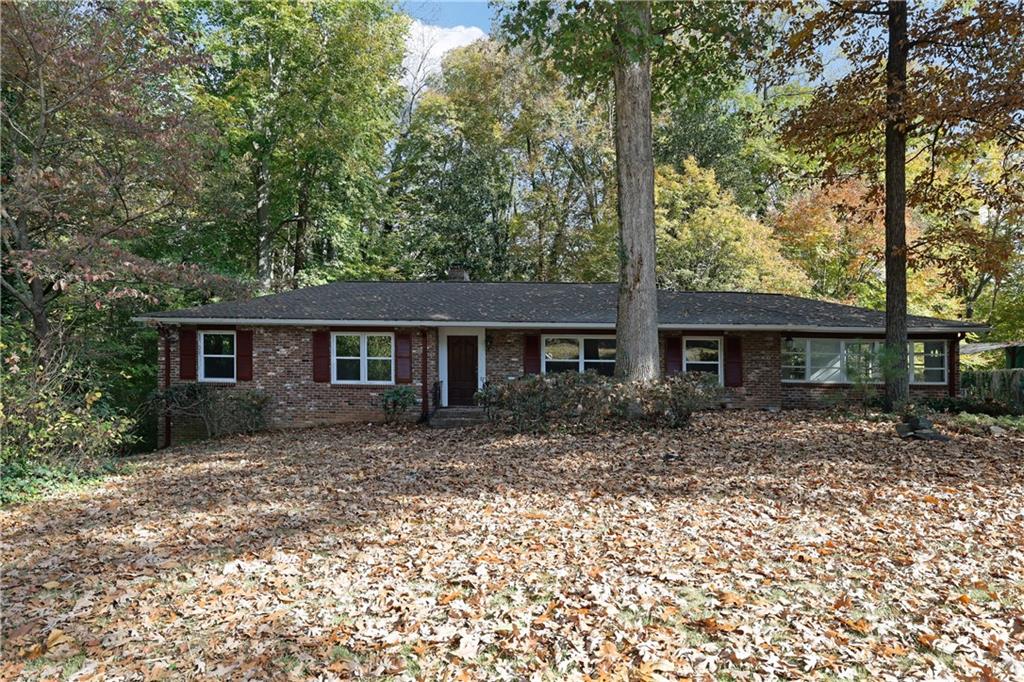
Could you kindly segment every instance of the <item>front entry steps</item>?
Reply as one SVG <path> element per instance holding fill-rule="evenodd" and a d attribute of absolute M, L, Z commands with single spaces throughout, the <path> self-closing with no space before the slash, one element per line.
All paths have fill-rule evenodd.
<path fill-rule="evenodd" d="M 476 425 L 486 423 L 487 419 L 483 408 L 472 406 L 453 406 L 438 409 L 432 414 L 429 420 L 429 425 L 434 428 L 452 428 Z"/>

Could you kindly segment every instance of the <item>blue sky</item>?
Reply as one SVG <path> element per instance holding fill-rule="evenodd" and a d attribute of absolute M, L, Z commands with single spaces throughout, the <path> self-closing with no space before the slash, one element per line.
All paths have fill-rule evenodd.
<path fill-rule="evenodd" d="M 406 0 L 399 3 L 399 7 L 411 16 L 425 24 L 448 28 L 457 26 L 476 27 L 488 33 L 490 32 L 490 24 L 493 14 L 492 9 L 485 0 L 473 1 L 446 1 Z"/>

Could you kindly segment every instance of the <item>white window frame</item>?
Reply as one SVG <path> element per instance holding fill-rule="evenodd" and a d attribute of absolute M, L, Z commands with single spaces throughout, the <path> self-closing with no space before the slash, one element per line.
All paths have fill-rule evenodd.
<path fill-rule="evenodd" d="M 382 331 L 352 332 L 339 331 L 331 333 L 330 341 L 331 347 L 331 383 L 342 385 L 391 385 L 395 383 L 395 336 L 393 332 Z M 359 354 L 360 380 L 340 380 L 337 376 L 337 359 L 354 359 L 356 356 L 337 356 L 337 348 L 336 339 L 340 336 L 351 336 L 359 338 Z M 388 336 L 391 341 L 391 353 L 390 358 L 379 356 L 367 356 L 367 336 Z M 389 359 L 391 370 L 390 379 L 384 381 L 368 380 L 367 364 L 369 359 Z"/>
<path fill-rule="evenodd" d="M 908 342 L 908 360 L 909 382 L 914 385 L 931 385 L 935 386 L 948 384 L 949 362 L 949 352 L 948 341 L 945 339 L 910 339 Z M 942 381 L 938 382 L 920 381 L 915 381 L 914 376 L 914 343 L 934 343 L 940 341 L 943 345 Z"/>
<path fill-rule="evenodd" d="M 578 353 L 577 361 L 578 365 L 577 371 L 581 373 L 585 371 L 585 362 L 597 362 L 609 364 L 614 364 L 615 360 L 586 360 L 584 356 L 584 341 L 592 339 L 603 340 L 616 340 L 616 335 L 589 335 L 567 334 L 550 334 L 542 335 L 541 340 L 541 374 L 547 374 L 547 360 L 545 352 L 546 345 L 546 341 L 551 338 L 562 339 L 574 339 L 577 341 Z M 552 362 L 571 362 L 571 360 L 552 360 Z"/>
<path fill-rule="evenodd" d="M 718 386 L 724 385 L 724 337 L 718 336 L 684 336 L 682 339 L 682 368 L 684 374 L 689 372 L 686 351 L 686 344 L 688 340 L 710 341 L 708 340 L 716 341 L 718 345 Z M 706 362 L 695 361 L 695 364 L 710 364 Z"/>
<path fill-rule="evenodd" d="M 790 337 L 795 342 L 802 342 L 804 346 L 804 379 L 782 379 L 782 383 L 804 384 L 851 385 L 855 383 L 849 380 L 847 365 L 848 360 L 847 351 L 847 344 L 859 344 L 870 343 L 884 346 L 884 340 L 874 339 L 863 339 L 824 337 Z M 908 339 L 907 359 L 908 363 L 908 380 L 911 385 L 928 386 L 943 386 L 948 384 L 949 374 L 949 347 L 948 340 L 942 339 L 930 338 L 926 339 Z M 822 338 L 840 342 L 841 376 L 840 380 L 827 381 L 809 380 L 811 355 L 809 345 L 810 341 Z M 923 343 L 925 342 L 935 343 L 940 341 L 943 345 L 943 364 L 942 369 L 943 381 L 937 382 L 915 381 L 914 376 L 914 343 Z M 882 377 L 866 383 L 880 385 L 885 382 Z M 783 349 L 786 337 L 780 342 L 780 360 Z M 780 368 L 796 367 L 791 365 L 784 365 L 780 362 Z"/>
<path fill-rule="evenodd" d="M 198 351 L 198 379 L 201 382 L 214 383 L 237 383 L 237 336 L 235 330 L 200 330 L 197 335 Z M 216 358 L 231 357 L 233 369 L 231 378 L 220 378 L 216 377 L 208 378 L 205 375 L 205 357 Z M 222 354 L 206 354 L 204 351 L 204 339 L 207 334 L 212 335 L 229 335 L 233 338 L 232 347 L 234 352 L 230 355 Z"/>

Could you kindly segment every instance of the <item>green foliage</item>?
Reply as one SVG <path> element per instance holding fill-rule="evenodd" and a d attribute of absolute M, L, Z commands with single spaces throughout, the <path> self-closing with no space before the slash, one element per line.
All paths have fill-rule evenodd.
<path fill-rule="evenodd" d="M 939 412 L 958 413 L 966 413 L 980 415 L 987 415 L 995 417 L 1019 415 L 1024 414 L 1024 409 L 1020 405 L 989 399 L 964 396 L 966 397 L 953 397 L 925 398 L 918 401 L 919 405 L 925 408 Z"/>
<path fill-rule="evenodd" d="M 807 291 L 807 280 L 797 267 L 781 255 L 779 243 L 774 239 L 769 228 L 749 217 L 733 202 L 731 195 L 717 184 L 714 172 L 698 167 L 693 158 L 683 161 L 682 173 L 666 166 L 658 168 L 655 176 L 657 255 L 658 280 L 661 286 L 692 290 L 730 290 L 771 291 L 801 294 Z"/>
<path fill-rule="evenodd" d="M 476 396 L 492 420 L 505 424 L 518 433 L 545 431 L 556 425 L 581 429 L 596 429 L 618 424 L 638 422 L 677 429 L 688 424 L 693 412 L 711 408 L 720 398 L 720 389 L 704 375 L 694 373 L 674 376 L 654 382 L 625 382 L 593 373 L 564 372 L 548 375 L 532 375 L 509 381 L 490 383 Z"/>
<path fill-rule="evenodd" d="M 407 130 L 399 137 L 393 153 L 390 192 L 393 212 L 384 241 L 401 277 L 442 277 L 454 262 L 466 266 L 476 279 L 579 279 L 581 272 L 602 271 L 601 259 L 615 263 L 615 229 L 610 132 L 607 125 L 608 101 L 601 97 L 570 98 L 564 78 L 548 65 L 535 63 L 521 51 L 494 41 L 480 41 L 452 52 L 445 58 L 443 72 L 429 81 L 430 88 L 417 98 Z"/>
<path fill-rule="evenodd" d="M 308 269 L 346 270 L 365 248 L 364 222 L 377 219 L 383 203 L 379 190 L 385 147 L 393 135 L 401 101 L 399 80 L 407 20 L 384 1 L 348 2 L 337 0 L 309 3 L 280 0 L 246 3 L 228 0 L 188 0 L 173 17 L 195 35 L 209 58 L 196 75 L 194 86 L 198 110 L 212 121 L 220 131 L 201 202 L 214 229 L 167 234 L 184 253 L 204 252 L 204 258 L 239 274 L 274 278 L 278 284 L 298 279 Z M 251 253 L 259 257 L 254 274 Z"/>
<path fill-rule="evenodd" d="M 794 190 L 805 185 L 802 176 L 811 169 L 805 159 L 779 142 L 776 133 L 779 118 L 778 103 L 800 98 L 793 93 L 793 97 L 768 99 L 750 92 L 744 83 L 726 92 L 688 91 L 676 94 L 665 102 L 665 110 L 654 120 L 654 151 L 657 164 L 672 164 L 679 172 L 685 172 L 683 162 L 692 157 L 700 167 L 714 171 L 717 180 L 722 188 L 731 192 L 737 204 L 747 212 L 762 216 L 772 208 L 783 203 Z"/>
<path fill-rule="evenodd" d="M 964 426 L 976 431 L 981 431 L 989 427 L 994 426 L 1013 431 L 1024 432 L 1024 416 L 1014 416 L 1010 415 L 994 416 L 982 413 L 973 413 L 964 411 L 958 414 L 954 419 L 954 423 L 959 426 Z"/>
<path fill-rule="evenodd" d="M 414 389 L 409 386 L 396 386 L 386 389 L 381 396 L 381 402 L 386 421 L 390 423 L 397 421 L 412 407 L 416 404 L 416 395 Z"/>
<path fill-rule="evenodd" d="M 622 26 L 641 23 L 637 3 L 624 3 L 542 0 L 519 0 L 498 6 L 500 29 L 512 44 L 525 46 L 537 56 L 550 61 L 584 90 L 607 88 L 616 60 L 632 60 L 642 53 L 650 55 L 652 66 L 652 85 L 654 96 L 660 100 L 681 92 L 721 92 L 731 87 L 739 77 L 741 60 L 758 41 L 763 27 L 740 3 L 703 1 L 680 3 L 655 2 L 651 4 L 651 30 L 625 31 Z"/>
<path fill-rule="evenodd" d="M 4 482 L 3 497 L 16 496 L 44 489 L 54 483 L 88 475 L 106 466 L 110 457 L 123 451 L 132 444 L 133 420 L 109 404 L 102 392 L 96 389 L 91 378 L 74 357 L 66 352 L 41 360 L 34 356 L 31 346 L 25 340 L 11 339 L 7 338 L 0 345 L 4 360 L 3 400 L 0 404 L 0 431 L 3 435 L 0 456 Z"/>
<path fill-rule="evenodd" d="M 110 459 L 99 460 L 86 470 L 60 462 L 47 463 L 22 459 L 0 463 L 0 506 L 25 502 L 50 493 L 84 487 L 99 483 L 107 476 L 126 473 L 130 467 L 116 460 Z"/>
<path fill-rule="evenodd" d="M 257 389 L 225 389 L 204 383 L 174 384 L 166 389 L 155 391 L 150 398 L 150 409 L 157 415 L 168 411 L 174 420 L 197 420 L 203 425 L 207 438 L 236 433 L 253 433 L 266 427 L 267 421 L 267 410 L 271 399 L 266 393 Z"/>

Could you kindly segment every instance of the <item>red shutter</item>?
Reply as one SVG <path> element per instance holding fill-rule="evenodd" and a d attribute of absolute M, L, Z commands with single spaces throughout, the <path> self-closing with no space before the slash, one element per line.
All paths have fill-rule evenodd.
<path fill-rule="evenodd" d="M 180 364 L 179 375 L 179 379 L 183 381 L 194 381 L 197 377 L 197 331 L 193 328 L 181 328 L 179 331 L 179 360 Z"/>
<path fill-rule="evenodd" d="M 236 332 L 236 372 L 238 381 L 251 381 L 253 376 L 253 330 L 240 330 Z"/>
<path fill-rule="evenodd" d="M 665 372 L 667 376 L 680 373 L 683 369 L 682 348 L 682 337 L 667 337 L 665 340 Z"/>
<path fill-rule="evenodd" d="M 407 333 L 402 333 L 395 336 L 395 379 L 396 383 L 407 384 L 412 382 L 412 358 L 411 335 Z"/>
<path fill-rule="evenodd" d="M 331 381 L 331 371 L 330 364 L 331 360 L 330 343 L 330 333 L 327 331 L 317 331 L 312 333 L 313 377 L 314 382 L 327 383 Z"/>
<path fill-rule="evenodd" d="M 541 370 L 541 362 L 540 335 L 534 334 L 526 334 L 523 338 L 523 374 L 540 374 Z"/>
<path fill-rule="evenodd" d="M 743 385 L 743 375 L 742 342 L 741 338 L 736 336 L 727 336 L 725 339 L 725 378 L 724 382 L 726 387 L 738 387 Z"/>

